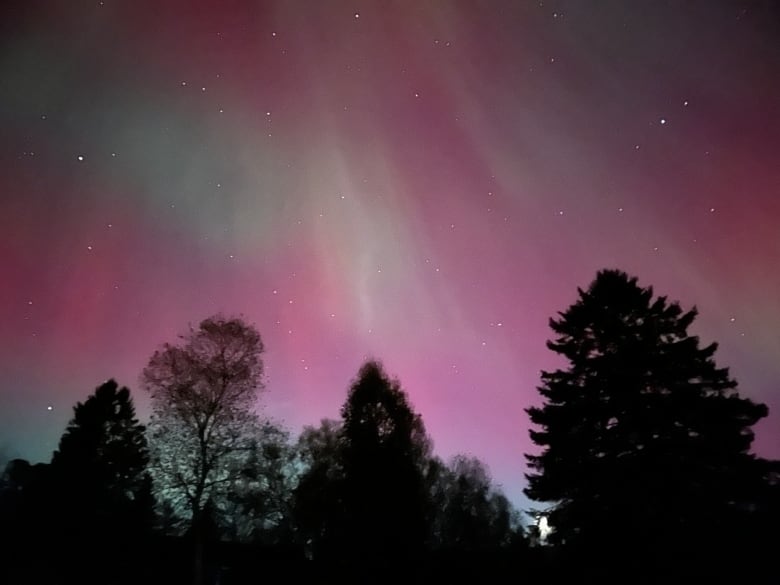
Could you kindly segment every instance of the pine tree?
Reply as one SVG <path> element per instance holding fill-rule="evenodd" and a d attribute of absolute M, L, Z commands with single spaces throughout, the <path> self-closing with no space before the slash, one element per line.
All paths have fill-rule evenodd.
<path fill-rule="evenodd" d="M 145 435 L 145 427 L 137 420 L 129 389 L 125 387 L 119 388 L 116 381 L 109 380 L 103 384 L 83 403 L 78 403 L 74 408 L 74 415 L 61 439 L 52 459 L 53 468 L 67 474 L 84 489 L 97 490 L 114 499 L 135 498 L 142 492 L 146 483 L 146 466 L 149 459 Z"/>
<path fill-rule="evenodd" d="M 128 387 L 119 388 L 115 380 L 109 380 L 97 388 L 94 394 L 74 407 L 74 414 L 53 455 L 48 476 L 46 501 L 39 504 L 47 508 L 49 532 L 58 545 L 51 552 L 54 558 L 60 557 L 59 572 L 85 582 L 102 582 L 113 579 L 133 566 L 153 523 L 153 502 L 150 479 L 147 471 L 148 453 L 144 427 L 137 419 Z M 89 562 L 79 562 L 79 555 L 87 549 L 91 556 Z"/>
<path fill-rule="evenodd" d="M 718 344 L 700 347 L 698 338 L 687 332 L 697 314 L 696 309 L 685 311 L 662 296 L 653 298 L 653 289 L 639 287 L 637 279 L 615 270 L 601 270 L 586 292 L 578 288 L 579 300 L 549 324 L 557 337 L 547 347 L 567 360 L 568 368 L 542 373 L 543 406 L 526 409 L 537 429 L 529 432 L 534 443 L 543 448 L 539 455 L 525 455 L 531 471 L 525 493 L 534 500 L 553 503 L 548 518 L 554 530 L 549 539 L 592 554 L 610 551 L 617 557 L 655 563 L 650 556 L 694 559 L 693 549 L 721 551 L 751 506 L 751 498 L 763 480 L 763 463 L 749 452 L 754 435 L 750 427 L 767 414 L 767 407 L 739 396 L 726 368 L 718 368 L 713 359 Z"/>

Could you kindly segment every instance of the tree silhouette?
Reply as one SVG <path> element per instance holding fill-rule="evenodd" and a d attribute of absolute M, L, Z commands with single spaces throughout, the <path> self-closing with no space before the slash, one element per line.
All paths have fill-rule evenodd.
<path fill-rule="evenodd" d="M 343 465 L 344 479 L 343 499 L 346 524 L 347 546 L 354 559 L 374 569 L 381 568 L 387 576 L 391 566 L 400 571 L 421 551 L 425 537 L 425 510 L 426 498 L 421 467 L 430 453 L 430 445 L 420 416 L 413 412 L 397 380 L 389 379 L 378 362 L 370 361 L 362 366 L 342 408 Z"/>
<path fill-rule="evenodd" d="M 78 402 L 74 408 L 74 414 L 52 457 L 52 465 L 55 470 L 69 476 L 83 490 L 102 493 L 114 500 L 138 499 L 147 485 L 146 467 L 148 462 L 148 451 L 144 426 L 137 420 L 129 389 L 125 387 L 119 388 L 115 380 L 109 380 L 103 384 L 83 403 Z"/>
<path fill-rule="evenodd" d="M 159 497 L 186 519 L 195 548 L 195 582 L 201 582 L 203 571 L 203 511 L 207 501 L 218 502 L 243 475 L 250 455 L 256 448 L 260 424 L 254 409 L 262 385 L 263 365 L 261 357 L 264 347 L 257 329 L 238 318 L 228 318 L 218 315 L 206 319 L 182 336 L 180 345 L 166 344 L 152 356 L 141 377 L 143 386 L 151 394 L 152 416 L 149 427 L 150 437 L 151 470 Z"/>
<path fill-rule="evenodd" d="M 301 542 L 311 559 L 335 558 L 340 543 L 344 541 L 343 529 L 344 525 L 343 493 L 344 483 L 343 444 L 342 425 L 340 421 L 323 419 L 318 427 L 309 426 L 304 428 L 298 440 L 297 451 L 303 470 L 293 494 L 292 509 L 296 528 Z"/>
<path fill-rule="evenodd" d="M 456 455 L 446 467 L 438 461 L 433 473 L 434 479 L 429 489 L 433 515 L 430 525 L 430 544 L 433 548 L 466 552 L 504 548 L 516 543 L 522 536 L 519 514 L 512 507 L 506 497 L 493 484 L 487 466 L 475 457 Z"/>
<path fill-rule="evenodd" d="M 224 500 L 213 503 L 220 517 L 222 532 L 229 540 L 241 542 L 260 543 L 267 545 L 285 543 L 292 540 L 291 510 L 293 488 L 298 475 L 295 447 L 291 444 L 288 432 L 277 424 L 265 420 L 259 427 L 259 434 L 248 453 L 240 476 L 230 485 Z"/>
<path fill-rule="evenodd" d="M 653 299 L 653 289 L 637 286 L 637 279 L 617 270 L 600 271 L 586 292 L 578 288 L 579 300 L 549 323 L 557 337 L 546 345 L 569 361 L 568 368 L 542 373 L 541 393 L 545 405 L 527 409 L 531 421 L 540 428 L 530 432 L 533 442 L 543 448 L 539 455 L 526 455 L 530 469 L 526 494 L 535 500 L 555 503 L 548 516 L 554 530 L 549 539 L 583 553 L 583 558 L 597 559 L 608 553 L 613 561 L 601 564 L 603 573 L 616 572 L 619 558 L 649 575 L 664 563 L 686 562 L 693 577 L 705 568 L 696 554 L 728 554 L 735 526 L 749 508 L 756 486 L 764 482 L 766 465 L 748 452 L 754 435 L 749 428 L 768 413 L 766 407 L 739 396 L 726 368 L 718 368 L 712 359 L 718 344 L 700 348 L 698 338 L 686 332 L 697 314 L 695 308 L 686 312 L 663 296 Z"/>
<path fill-rule="evenodd" d="M 57 504 L 48 522 L 64 537 L 61 551 L 64 564 L 73 562 L 74 537 L 78 537 L 78 546 L 90 548 L 95 554 L 93 561 L 77 567 L 80 579 L 101 581 L 107 578 L 101 571 L 109 571 L 109 565 L 129 567 L 139 544 L 152 524 L 152 506 L 149 476 L 146 469 L 148 453 L 144 427 L 137 419 L 128 387 L 119 388 L 113 379 L 102 384 L 84 403 L 76 403 L 73 417 L 67 427 L 52 458 L 50 479 L 51 501 Z"/>
<path fill-rule="evenodd" d="M 52 522 L 54 515 L 60 510 L 52 501 L 55 491 L 52 480 L 51 466 L 45 463 L 31 464 L 27 460 L 17 458 L 9 460 L 0 479 L 0 545 L 3 555 L 3 561 L 0 565 L 0 582 L 47 582 L 61 572 L 57 562 L 61 540 L 59 532 L 59 525 Z M 28 564 L 31 549 L 48 560 L 47 564 Z M 53 528 L 58 529 L 55 535 Z"/>

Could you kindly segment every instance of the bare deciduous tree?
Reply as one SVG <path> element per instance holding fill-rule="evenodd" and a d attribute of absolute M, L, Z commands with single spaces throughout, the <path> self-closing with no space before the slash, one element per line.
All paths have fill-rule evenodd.
<path fill-rule="evenodd" d="M 141 377 L 142 386 L 151 394 L 152 414 L 149 430 L 151 470 L 158 499 L 169 504 L 185 522 L 194 539 L 196 550 L 196 582 L 200 579 L 202 558 L 204 509 L 209 501 L 219 499 L 243 473 L 250 454 L 255 451 L 260 424 L 255 408 L 259 393 L 262 389 L 263 364 L 261 357 L 264 347 L 257 329 L 238 318 L 228 318 L 218 315 L 206 319 L 182 336 L 180 345 L 166 344 L 152 356 Z"/>

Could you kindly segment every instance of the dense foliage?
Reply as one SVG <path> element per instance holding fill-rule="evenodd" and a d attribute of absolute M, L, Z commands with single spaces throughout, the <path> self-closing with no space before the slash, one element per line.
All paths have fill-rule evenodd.
<path fill-rule="evenodd" d="M 713 359 L 717 344 L 700 347 L 698 338 L 688 332 L 697 310 L 683 311 L 679 304 L 653 295 L 653 288 L 641 288 L 635 279 L 619 271 L 601 271 L 587 290 L 579 290 L 579 300 L 549 324 L 557 336 L 547 346 L 567 360 L 569 367 L 542 374 L 543 406 L 527 409 L 537 428 L 531 431 L 532 440 L 543 449 L 540 454 L 526 455 L 531 471 L 526 492 L 532 499 L 554 503 L 547 516 L 554 530 L 549 539 L 594 560 L 599 551 L 609 550 L 625 563 L 644 567 L 649 571 L 687 565 L 693 573 L 702 570 L 703 557 L 732 549 L 754 508 L 754 495 L 767 478 L 768 464 L 749 453 L 753 435 L 751 427 L 768 413 L 766 407 L 740 396 L 727 369 L 717 367 Z"/>

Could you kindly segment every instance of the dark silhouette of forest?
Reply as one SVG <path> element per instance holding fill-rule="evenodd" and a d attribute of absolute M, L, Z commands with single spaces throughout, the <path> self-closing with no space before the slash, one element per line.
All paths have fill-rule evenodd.
<path fill-rule="evenodd" d="M 147 425 L 137 419 L 130 391 L 109 379 L 78 405 L 49 463 L 10 460 L 0 479 L 1 583 L 91 583 L 239 584 L 281 582 L 356 583 L 534 582 L 625 583 L 776 583 L 774 556 L 780 544 L 780 464 L 752 454 L 752 426 L 767 414 L 767 407 L 740 396 L 727 368 L 715 365 L 716 344 L 703 345 L 687 331 L 698 313 L 638 285 L 637 279 L 617 270 L 603 270 L 570 307 L 549 321 L 554 337 L 546 345 L 566 360 L 567 367 L 540 375 L 541 406 L 527 408 L 536 452 L 528 455 L 527 495 L 539 504 L 532 514 L 545 517 L 552 530 L 547 536 L 521 518 L 478 459 L 462 455 L 445 462 L 435 455 L 432 441 L 398 380 L 389 377 L 378 360 L 364 362 L 348 390 L 338 420 L 323 420 L 294 437 L 281 426 L 256 414 L 255 406 L 263 391 L 263 343 L 256 329 L 239 318 L 214 315 L 154 352 L 141 375 L 141 388 L 151 396 L 152 413 Z"/>

